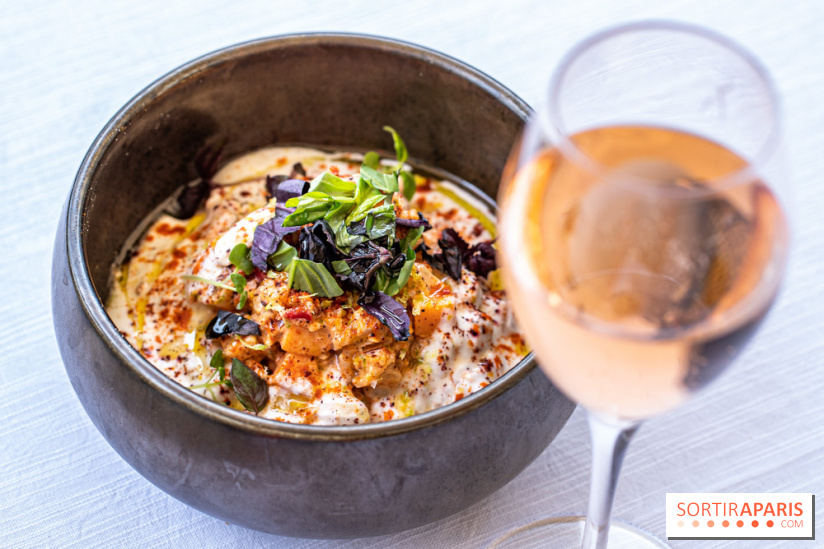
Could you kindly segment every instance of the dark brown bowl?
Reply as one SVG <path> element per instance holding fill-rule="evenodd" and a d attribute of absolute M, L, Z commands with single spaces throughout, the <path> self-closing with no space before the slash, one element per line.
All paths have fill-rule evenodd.
<path fill-rule="evenodd" d="M 110 267 L 127 237 L 148 214 L 179 185 L 196 177 L 192 159 L 203 146 L 226 140 L 226 158 L 266 145 L 303 143 L 326 147 L 386 149 L 385 124 L 397 128 L 418 162 L 446 170 L 494 197 L 506 157 L 530 110 L 527 105 L 495 80 L 447 56 L 410 44 L 366 36 L 339 34 L 302 34 L 264 39 L 219 50 L 173 71 L 142 91 L 114 116 L 95 141 L 81 165 L 63 213 L 54 248 L 52 291 L 54 323 L 60 349 L 72 386 L 98 430 L 128 463 L 163 491 L 206 513 L 236 524 L 281 535 L 330 538 L 362 537 L 396 532 L 447 517 L 475 503 L 510 481 L 540 454 L 560 430 L 575 407 L 541 374 L 531 355 L 495 383 L 449 406 L 410 418 L 377 424 L 339 427 L 293 425 L 258 418 L 212 402 L 175 383 L 146 361 L 117 331 L 104 309 Z"/>

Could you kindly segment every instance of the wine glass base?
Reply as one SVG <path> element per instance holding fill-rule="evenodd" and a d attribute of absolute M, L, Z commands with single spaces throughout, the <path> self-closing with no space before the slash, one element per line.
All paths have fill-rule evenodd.
<path fill-rule="evenodd" d="M 587 517 L 579 516 L 561 516 L 547 518 L 530 523 L 512 530 L 496 540 L 490 545 L 489 549 L 518 549 L 541 548 L 564 549 L 581 549 L 585 521 Z M 613 520 L 610 524 L 608 549 L 668 549 L 669 545 L 636 527 Z"/>

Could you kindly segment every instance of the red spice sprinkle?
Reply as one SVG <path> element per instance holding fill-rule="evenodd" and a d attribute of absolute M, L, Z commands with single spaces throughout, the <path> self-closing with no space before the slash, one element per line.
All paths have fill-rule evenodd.
<path fill-rule="evenodd" d="M 338 167 L 334 165 L 332 165 L 329 167 L 329 171 L 334 174 L 334 175 L 339 176 L 340 172 Z"/>
<path fill-rule="evenodd" d="M 162 223 L 156 227 L 155 230 L 159 234 L 167 236 L 177 234 L 181 234 L 185 232 L 185 227 L 181 226 L 172 226 L 166 223 Z"/>

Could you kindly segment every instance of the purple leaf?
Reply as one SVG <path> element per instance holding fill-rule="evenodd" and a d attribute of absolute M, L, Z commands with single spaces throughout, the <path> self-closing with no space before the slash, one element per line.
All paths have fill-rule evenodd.
<path fill-rule="evenodd" d="M 462 267 L 465 263 L 467 269 L 483 277 L 487 276 L 491 271 L 496 269 L 496 253 L 491 241 L 478 244 L 470 248 L 460 235 L 452 228 L 447 228 L 442 231 L 438 243 L 442 253 L 431 254 L 424 243 L 419 246 L 424 260 L 436 269 L 446 273 L 455 280 L 460 280 Z"/>
<path fill-rule="evenodd" d="M 278 203 L 284 203 L 291 198 L 301 196 L 307 192 L 309 186 L 309 182 L 299 179 L 289 179 L 284 176 L 277 176 L 271 177 L 267 175 L 266 180 L 266 187 L 270 196 L 276 196 Z"/>
<path fill-rule="evenodd" d="M 482 277 L 486 277 L 492 271 L 496 269 L 496 252 L 490 240 L 473 246 L 466 253 L 465 260 L 467 269 Z"/>
<path fill-rule="evenodd" d="M 269 400 L 269 391 L 268 384 L 253 370 L 237 359 L 233 357 L 232 362 L 231 378 L 233 387 L 237 398 L 246 409 L 255 413 L 256 415 L 265 408 Z"/>
<path fill-rule="evenodd" d="M 210 186 L 208 181 L 201 179 L 195 184 L 184 187 L 176 199 L 176 207 L 171 208 L 169 213 L 178 219 L 188 219 L 192 217 L 200 207 L 210 193 Z"/>
<path fill-rule="evenodd" d="M 428 230 L 432 228 L 430 223 L 424 217 L 419 211 L 418 213 L 419 218 L 418 220 L 399 218 L 401 217 L 396 218 L 396 224 L 399 226 L 409 227 L 411 228 L 420 227 L 424 227 L 424 231 Z"/>
<path fill-rule="evenodd" d="M 461 272 L 464 255 L 468 250 L 469 246 L 453 228 L 446 228 L 441 233 L 438 243 L 442 251 L 440 254 L 447 274 L 455 280 L 461 280 Z"/>
<path fill-rule="evenodd" d="M 175 207 L 169 213 L 179 219 L 188 219 L 192 217 L 210 194 L 210 181 L 217 171 L 225 145 L 214 147 L 208 145 L 201 148 L 196 154 L 193 161 L 196 171 L 200 178 L 195 184 L 184 187 L 177 197 Z"/>
<path fill-rule="evenodd" d="M 269 256 L 275 252 L 282 239 L 286 235 L 300 230 L 300 226 L 290 227 L 282 227 L 283 221 L 289 214 L 287 207 L 282 209 L 277 208 L 275 217 L 260 225 L 255 229 L 251 251 L 250 258 L 255 267 L 264 272 L 267 270 L 267 260 Z"/>
<path fill-rule="evenodd" d="M 299 175 L 305 178 L 307 175 L 303 166 L 302 163 L 298 162 L 293 165 L 292 171 L 289 177 L 291 178 L 295 178 Z"/>
<path fill-rule="evenodd" d="M 206 337 L 212 339 L 232 334 L 245 335 L 261 335 L 259 325 L 253 321 L 240 315 L 226 311 L 219 311 L 214 319 L 208 325 L 205 332 Z"/>
<path fill-rule="evenodd" d="M 372 291 L 361 296 L 358 303 L 366 312 L 376 318 L 390 329 L 395 339 L 399 341 L 404 341 L 410 338 L 410 319 L 405 308 L 397 301 L 383 292 L 377 291 Z"/>
<path fill-rule="evenodd" d="M 345 276 L 339 274 L 339 278 L 345 281 L 347 286 L 355 291 L 366 292 L 372 285 L 378 269 L 391 260 L 392 256 L 391 252 L 371 241 L 368 241 L 355 247 L 348 256 L 344 260 L 352 272 Z"/>
<path fill-rule="evenodd" d="M 219 147 L 205 146 L 197 152 L 194 159 L 194 163 L 196 171 L 202 180 L 208 183 L 216 173 L 221 159 L 225 144 L 221 144 Z"/>

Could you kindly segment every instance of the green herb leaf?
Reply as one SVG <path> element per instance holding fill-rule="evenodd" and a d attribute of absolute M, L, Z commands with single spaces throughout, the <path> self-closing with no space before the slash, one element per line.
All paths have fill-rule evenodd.
<path fill-rule="evenodd" d="M 229 261 L 238 269 L 247 275 L 251 275 L 254 271 L 255 267 L 250 258 L 250 248 L 244 243 L 240 243 L 234 246 L 229 255 Z"/>
<path fill-rule="evenodd" d="M 342 260 L 332 261 L 332 266 L 337 274 L 349 275 L 353 272 L 346 261 Z"/>
<path fill-rule="evenodd" d="M 294 258 L 298 257 L 298 251 L 292 246 L 281 240 L 275 252 L 270 255 L 267 259 L 267 264 L 276 271 L 282 271 L 286 270 Z"/>
<path fill-rule="evenodd" d="M 399 169 L 404 162 L 408 159 L 408 152 L 404 142 L 396 131 L 392 127 L 388 126 L 384 126 L 383 129 L 391 134 L 393 139 L 396 155 L 399 165 Z"/>
<path fill-rule="evenodd" d="M 247 282 L 245 277 L 241 273 L 235 272 L 230 275 L 230 279 L 234 285 L 236 292 L 241 293 L 244 289 Z"/>
<path fill-rule="evenodd" d="M 399 189 L 397 177 L 393 174 L 385 174 L 367 166 L 361 166 L 361 177 L 367 180 L 371 186 L 386 193 L 393 193 L 398 191 Z"/>
<path fill-rule="evenodd" d="M 315 201 L 310 204 L 301 205 L 296 207 L 296 211 L 284 218 L 282 225 L 284 227 L 301 226 L 321 219 L 327 214 L 333 203 L 329 201 Z"/>
<path fill-rule="evenodd" d="M 251 345 L 247 343 L 241 336 L 235 335 L 235 339 L 239 341 L 243 345 L 247 348 L 257 351 L 262 351 L 270 348 L 270 346 L 263 344 L 257 344 Z"/>
<path fill-rule="evenodd" d="M 193 275 L 182 275 L 181 278 L 185 280 L 199 282 L 207 284 L 232 291 L 236 291 L 235 288 L 224 283 L 211 280 L 201 277 Z"/>
<path fill-rule="evenodd" d="M 388 246 L 391 246 L 394 238 L 396 226 L 395 220 L 394 207 L 390 205 L 385 205 L 371 209 L 366 218 L 366 229 L 367 235 L 370 240 L 375 240 L 385 236 L 389 237 Z"/>
<path fill-rule="evenodd" d="M 295 258 L 291 263 L 288 269 L 289 281 L 289 287 L 300 290 L 323 297 L 334 297 L 342 295 L 343 291 L 324 265 L 313 261 Z"/>
<path fill-rule="evenodd" d="M 401 242 L 401 249 L 414 249 L 422 235 L 424 231 L 424 227 L 416 227 L 409 230 L 404 238 Z"/>
<path fill-rule="evenodd" d="M 382 292 L 387 293 L 383 290 L 386 290 L 391 280 L 382 269 L 378 269 L 375 274 L 374 281 L 371 288 L 373 290 Z"/>
<path fill-rule="evenodd" d="M 237 359 L 233 357 L 232 362 L 231 378 L 237 398 L 246 409 L 255 413 L 256 415 L 265 408 L 269 400 L 269 391 L 267 383 L 253 370 Z"/>
<path fill-rule="evenodd" d="M 235 287 L 235 291 L 240 294 L 240 299 L 237 308 L 238 310 L 243 309 L 246 303 L 248 295 L 245 288 L 247 282 L 245 277 L 240 272 L 235 272 L 230 275 L 230 278 Z"/>
<path fill-rule="evenodd" d="M 363 164 L 371 168 L 376 169 L 378 168 L 380 161 L 380 157 L 375 151 L 371 151 L 364 154 Z"/>
<path fill-rule="evenodd" d="M 407 200 L 411 200 L 416 190 L 416 182 L 413 175 L 407 171 L 401 170 L 399 174 L 403 182 L 403 195 Z"/>
<path fill-rule="evenodd" d="M 315 192 L 320 192 L 336 199 L 342 198 L 349 199 L 353 198 L 356 188 L 356 183 L 351 181 L 346 181 L 328 171 L 324 171 L 321 175 L 317 177 L 310 183 L 309 192 L 304 196 L 311 195 Z"/>
<path fill-rule="evenodd" d="M 219 380 L 222 381 L 225 379 L 225 361 L 222 349 L 218 349 L 211 358 L 210 363 L 210 367 L 216 370 L 219 376 Z"/>
<path fill-rule="evenodd" d="M 406 254 L 407 258 L 402 268 L 397 277 L 388 282 L 385 290 L 380 290 L 389 295 L 396 295 L 407 283 L 415 262 L 415 251 L 411 248 L 407 248 Z"/>
<path fill-rule="evenodd" d="M 333 232 L 335 237 L 335 246 L 346 255 L 357 245 L 364 241 L 364 237 L 350 234 L 346 228 L 347 223 L 346 220 L 347 215 L 352 208 L 352 204 L 341 204 L 327 214 L 325 218 Z"/>
<path fill-rule="evenodd" d="M 357 222 L 363 219 L 370 212 L 368 211 L 384 199 L 384 195 L 377 191 L 375 194 L 367 198 L 354 209 L 352 211 L 346 218 L 346 224 Z"/>

